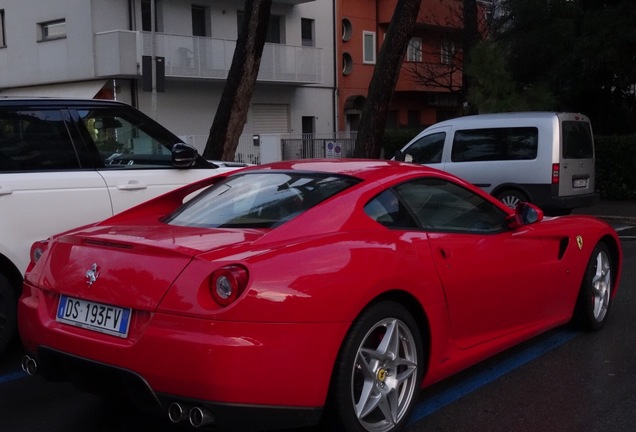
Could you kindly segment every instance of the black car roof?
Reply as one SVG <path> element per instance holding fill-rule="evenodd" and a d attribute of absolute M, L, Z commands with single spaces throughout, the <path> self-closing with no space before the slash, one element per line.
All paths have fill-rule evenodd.
<path fill-rule="evenodd" d="M 110 100 L 98 99 L 83 99 L 61 98 L 30 98 L 2 97 L 0 94 L 0 107 L 12 106 L 13 107 L 30 107 L 34 106 L 43 107 L 65 106 L 69 107 L 76 106 L 102 106 L 125 107 L 130 106 L 122 102 Z"/>

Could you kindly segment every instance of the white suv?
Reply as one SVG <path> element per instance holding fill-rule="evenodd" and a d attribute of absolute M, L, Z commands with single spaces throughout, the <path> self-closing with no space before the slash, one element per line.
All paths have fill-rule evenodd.
<path fill-rule="evenodd" d="M 72 228 L 103 219 L 179 186 L 235 168 L 218 166 L 203 159 L 195 149 L 184 144 L 173 134 L 136 109 L 119 102 L 96 100 L 25 99 L 0 99 L 0 355 L 16 333 L 16 307 L 22 284 L 22 277 L 28 263 L 30 246 L 35 241 Z"/>

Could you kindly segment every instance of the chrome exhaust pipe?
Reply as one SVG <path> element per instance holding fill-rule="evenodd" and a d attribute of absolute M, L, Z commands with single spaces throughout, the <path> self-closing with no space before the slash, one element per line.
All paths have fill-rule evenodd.
<path fill-rule="evenodd" d="M 172 402 L 168 407 L 168 416 L 171 422 L 178 423 L 188 419 L 190 407 L 182 404 L 178 402 Z"/>
<path fill-rule="evenodd" d="M 36 374 L 38 370 L 37 361 L 32 357 L 28 355 L 25 355 L 22 360 L 21 365 L 22 370 L 27 373 L 27 374 L 32 376 Z"/>
<path fill-rule="evenodd" d="M 196 407 L 192 407 L 189 412 L 189 419 L 190 423 L 193 427 L 197 428 L 211 424 L 214 422 L 214 417 L 210 411 L 204 408 Z"/>

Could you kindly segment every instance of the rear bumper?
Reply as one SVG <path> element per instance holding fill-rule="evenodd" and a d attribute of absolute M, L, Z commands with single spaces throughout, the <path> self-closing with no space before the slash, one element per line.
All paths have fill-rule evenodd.
<path fill-rule="evenodd" d="M 71 381 L 79 387 L 100 390 L 99 376 L 106 377 L 107 388 L 114 382 L 145 410 L 166 413 L 167 405 L 175 401 L 193 401 L 208 408 L 219 422 L 218 427 L 239 424 L 234 430 L 250 429 L 248 423 L 254 422 L 260 429 L 304 426 L 317 423 L 326 400 L 332 370 L 342 338 L 349 326 L 345 323 L 255 323 L 217 322 L 180 316 L 146 313 L 146 319 L 132 319 L 128 338 L 123 339 L 56 322 L 54 318 L 58 297 L 26 285 L 19 306 L 19 329 L 27 352 L 36 356 L 42 374 L 49 379 Z"/>
<path fill-rule="evenodd" d="M 199 407 L 205 409 L 212 417 L 211 425 L 217 430 L 237 431 L 287 429 L 314 425 L 319 422 L 322 414 L 322 407 L 291 407 L 225 404 L 165 394 L 156 394 L 143 377 L 131 371 L 118 368 L 44 347 L 39 347 L 37 351 L 39 370 L 46 379 L 72 382 L 81 389 L 102 394 L 108 394 L 120 398 L 125 395 L 140 409 L 150 414 L 167 416 L 169 405 L 176 402 L 185 407 Z M 187 422 L 187 417 L 181 421 Z"/>
<path fill-rule="evenodd" d="M 570 210 L 577 208 L 590 206 L 596 203 L 600 200 L 600 195 L 596 192 L 587 194 L 564 196 L 558 196 L 558 191 L 557 186 L 547 185 L 522 185 L 529 195 L 532 202 L 544 210 Z"/>

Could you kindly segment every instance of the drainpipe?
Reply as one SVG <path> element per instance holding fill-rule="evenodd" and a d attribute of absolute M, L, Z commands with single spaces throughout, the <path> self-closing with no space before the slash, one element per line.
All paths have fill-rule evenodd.
<path fill-rule="evenodd" d="M 343 0 L 334 0 L 332 4 L 333 40 L 333 55 L 334 59 L 333 76 L 333 83 L 334 87 L 333 94 L 333 129 L 335 133 L 339 132 L 339 106 L 338 102 L 339 94 L 339 87 L 338 83 L 339 79 L 338 69 L 338 38 L 337 33 L 338 19 L 337 8 L 336 4 Z"/>
<path fill-rule="evenodd" d="M 151 117 L 156 120 L 157 118 L 157 100 L 156 77 L 156 43 L 155 39 L 156 33 L 155 23 L 156 17 L 156 0 L 151 0 L 151 73 L 152 81 L 151 104 Z"/>
<path fill-rule="evenodd" d="M 128 0 L 128 30 L 132 31 L 136 31 L 136 4 L 135 0 Z M 138 79 L 132 77 L 129 82 L 130 87 L 130 91 L 131 105 L 137 109 L 139 104 L 138 99 Z"/>

